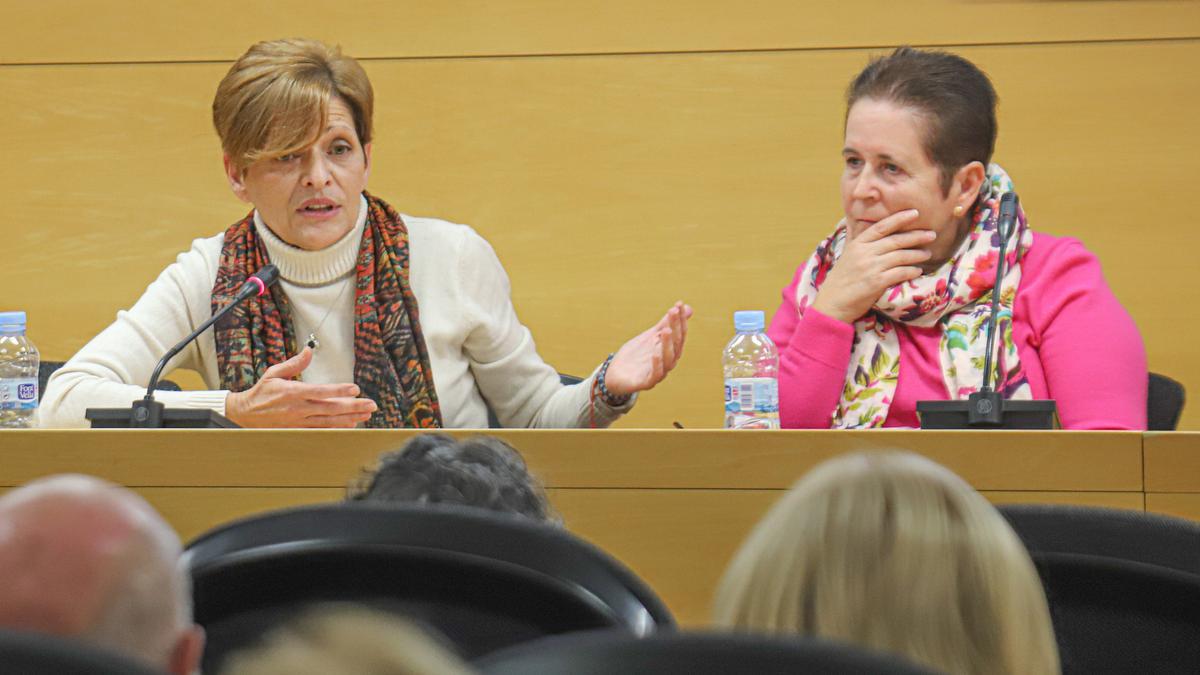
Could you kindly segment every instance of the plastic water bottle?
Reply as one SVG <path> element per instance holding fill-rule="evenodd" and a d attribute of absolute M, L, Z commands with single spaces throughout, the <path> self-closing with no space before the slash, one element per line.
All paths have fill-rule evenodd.
<path fill-rule="evenodd" d="M 38 403 L 38 386 L 39 354 L 36 348 L 26 337 L 26 313 L 22 311 L 10 312 L 0 312 L 0 428 L 29 428 L 34 426 Z"/>
<path fill-rule="evenodd" d="M 763 311 L 739 311 L 734 313 L 735 336 L 728 344 L 723 353 L 725 388 L 725 429 L 779 429 L 778 382 L 779 356 L 774 343 L 764 332 L 765 319 Z"/>

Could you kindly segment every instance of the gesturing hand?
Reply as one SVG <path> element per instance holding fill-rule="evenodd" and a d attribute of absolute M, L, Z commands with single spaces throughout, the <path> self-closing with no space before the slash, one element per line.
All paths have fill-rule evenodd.
<path fill-rule="evenodd" d="M 665 378 L 678 362 L 682 352 L 687 332 L 687 322 L 693 313 L 692 307 L 678 301 L 654 326 L 625 343 L 616 353 L 606 373 L 605 386 L 613 396 L 622 396 L 651 389 Z"/>
<path fill-rule="evenodd" d="M 254 386 L 243 392 L 231 393 L 227 396 L 225 416 L 242 427 L 319 427 L 352 428 L 361 422 L 368 420 L 377 407 L 373 400 L 357 397 L 361 392 L 356 384 L 314 384 L 291 380 L 305 370 L 312 361 L 312 350 L 306 346 L 299 354 L 281 363 L 271 366 Z"/>
<path fill-rule="evenodd" d="M 913 209 L 895 213 L 877 222 L 847 241 L 841 256 L 830 270 L 811 306 L 823 314 L 850 324 L 865 314 L 887 288 L 920 277 L 923 270 L 917 266 L 930 258 L 931 252 L 916 247 L 929 244 L 937 237 L 932 230 L 896 231 L 901 227 L 916 220 L 918 212 Z"/>

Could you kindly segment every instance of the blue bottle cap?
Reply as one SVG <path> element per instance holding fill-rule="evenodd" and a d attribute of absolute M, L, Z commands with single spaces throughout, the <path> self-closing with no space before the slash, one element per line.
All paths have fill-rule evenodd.
<path fill-rule="evenodd" d="M 0 312 L 0 326 L 16 326 L 25 327 L 27 320 L 26 312 L 22 311 L 12 311 L 8 312 Z"/>
<path fill-rule="evenodd" d="M 735 329 L 739 332 L 761 332 L 765 325 L 765 315 L 763 311 L 759 310 L 752 310 L 750 311 L 736 311 L 734 314 L 734 321 Z"/>

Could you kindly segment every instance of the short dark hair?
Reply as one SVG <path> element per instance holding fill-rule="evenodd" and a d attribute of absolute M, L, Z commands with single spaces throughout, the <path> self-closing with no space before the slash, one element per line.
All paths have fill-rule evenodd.
<path fill-rule="evenodd" d="M 988 76 L 968 60 L 948 52 L 919 50 L 904 45 L 888 55 L 874 59 L 854 78 L 847 91 L 847 113 L 861 99 L 888 101 L 915 109 L 925 121 L 923 137 L 925 150 L 931 161 L 938 165 L 943 193 L 948 193 L 954 175 L 961 167 L 978 160 L 986 168 L 993 154 L 997 135 L 996 107 L 997 96 Z"/>
<path fill-rule="evenodd" d="M 519 452 L 503 440 L 488 436 L 476 436 L 460 441 L 443 434 L 422 434 L 408 441 L 401 449 L 381 455 L 378 468 L 362 475 L 348 491 L 347 499 L 363 501 L 461 505 L 520 515 L 544 522 L 560 522 L 539 481 L 530 474 Z"/>

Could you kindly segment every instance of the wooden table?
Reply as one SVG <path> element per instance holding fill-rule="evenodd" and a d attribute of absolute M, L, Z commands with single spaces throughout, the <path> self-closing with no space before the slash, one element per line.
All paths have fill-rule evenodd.
<path fill-rule="evenodd" d="M 495 432 L 521 450 L 533 471 L 542 478 L 567 527 L 623 560 L 658 591 L 684 625 L 706 624 L 713 588 L 732 553 L 773 501 L 811 466 L 830 457 L 853 450 L 911 449 L 951 468 L 995 502 L 1075 503 L 1167 512 L 1200 519 L 1200 433 L 1079 432 L 829 431 L 731 432 L 716 430 L 508 430 Z M 340 499 L 347 484 L 381 452 L 399 447 L 416 432 L 364 430 L 44 431 L 0 431 L 0 491 L 53 472 L 79 472 L 100 476 L 136 489 L 164 514 L 186 540 L 219 523 L 254 512 L 298 504 Z"/>

